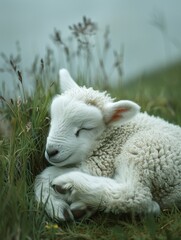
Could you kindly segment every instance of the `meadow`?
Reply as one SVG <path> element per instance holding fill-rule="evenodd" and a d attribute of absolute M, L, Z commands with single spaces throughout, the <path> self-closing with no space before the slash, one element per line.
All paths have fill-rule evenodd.
<path fill-rule="evenodd" d="M 57 71 L 59 66 L 66 65 L 73 73 L 80 84 L 85 84 L 88 86 L 93 86 L 97 89 L 106 90 L 118 99 L 128 99 L 133 100 L 141 106 L 141 110 L 161 117 L 173 123 L 181 125 L 181 105 L 180 100 L 181 78 L 181 61 L 178 61 L 168 66 L 156 69 L 155 71 L 146 73 L 131 79 L 128 84 L 124 84 L 122 77 L 122 66 L 123 56 L 121 52 L 113 52 L 113 68 L 111 71 L 116 73 L 112 78 L 117 78 L 117 84 L 112 85 L 110 82 L 109 74 L 106 70 L 105 60 L 110 50 L 109 33 L 107 28 L 103 37 L 104 42 L 102 50 L 99 47 L 99 56 L 96 63 L 94 55 L 96 51 L 90 39 L 95 35 L 96 25 L 89 19 L 83 17 L 83 22 L 69 27 L 75 42 L 69 39 L 70 44 L 74 46 L 74 51 L 67 45 L 67 41 L 62 40 L 61 34 L 56 29 L 51 37 L 57 48 L 60 53 L 62 63 L 56 60 L 53 50 L 48 48 L 44 58 L 36 58 L 30 70 L 31 82 L 35 89 L 30 93 L 25 86 L 25 78 L 21 67 L 20 54 L 18 51 L 16 56 L 8 56 L 1 54 L 5 64 L 2 69 L 9 72 L 11 77 L 13 76 L 14 86 L 16 94 L 10 94 L 2 82 L 0 89 L 0 115 L 1 119 L 0 142 L 0 238 L 4 240 L 10 240 L 28 239 L 38 240 L 42 239 L 67 240 L 92 240 L 96 239 L 107 240 L 131 239 L 135 240 L 142 239 L 148 240 L 152 239 L 159 240 L 165 239 L 172 240 L 181 239 L 181 214 L 180 210 L 173 206 L 172 210 L 164 209 L 159 217 L 149 216 L 136 216 L 132 214 L 122 214 L 118 215 L 99 213 L 95 214 L 91 219 L 78 222 L 69 223 L 55 222 L 47 216 L 45 211 L 44 206 L 38 206 L 35 200 L 33 186 L 35 176 L 48 165 L 44 157 L 44 151 L 49 125 L 49 106 L 53 95 L 59 92 Z M 10 123 L 8 133 L 4 137 L 3 121 Z M 93 69 L 97 69 L 96 75 L 93 75 Z"/>

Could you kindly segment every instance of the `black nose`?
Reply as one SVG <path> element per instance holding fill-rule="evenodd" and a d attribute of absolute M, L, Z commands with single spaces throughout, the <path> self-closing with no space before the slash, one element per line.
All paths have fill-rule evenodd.
<path fill-rule="evenodd" d="M 46 151 L 49 157 L 49 158 L 53 157 L 59 153 L 59 151 L 55 149 L 53 150 L 48 150 Z"/>

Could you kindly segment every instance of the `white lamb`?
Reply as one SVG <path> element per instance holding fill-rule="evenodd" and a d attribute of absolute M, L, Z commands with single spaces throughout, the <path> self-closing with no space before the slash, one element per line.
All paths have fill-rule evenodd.
<path fill-rule="evenodd" d="M 88 217 L 94 212 L 98 210 L 106 212 L 111 212 L 116 214 L 125 212 L 146 213 L 159 213 L 161 208 L 169 208 L 175 205 L 181 208 L 181 128 L 158 118 L 139 112 L 140 107 L 136 103 L 129 101 L 120 101 L 116 102 L 106 93 L 101 93 L 90 88 L 80 87 L 74 82 L 66 70 L 63 69 L 59 71 L 62 94 L 55 97 L 51 105 L 51 124 L 46 146 L 45 157 L 53 166 L 46 168 L 41 174 L 37 176 L 35 183 L 35 191 L 37 200 L 45 204 L 45 208 L 48 214 L 53 218 L 61 220 L 68 220 L 83 217 Z"/>

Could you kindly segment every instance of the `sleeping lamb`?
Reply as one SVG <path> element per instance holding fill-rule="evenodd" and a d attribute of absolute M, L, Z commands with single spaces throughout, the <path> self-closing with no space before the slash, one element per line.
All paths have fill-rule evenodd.
<path fill-rule="evenodd" d="M 47 212 L 52 218 L 62 220 L 71 220 L 84 217 L 88 217 L 98 210 L 117 214 L 125 212 L 146 213 L 151 213 L 158 214 L 162 208 L 169 208 L 175 205 L 181 208 L 181 128 L 154 116 L 150 116 L 146 113 L 139 113 L 140 107 L 135 103 L 131 101 L 119 101 L 115 102 L 106 92 L 102 93 L 91 88 L 79 87 L 72 79 L 67 70 L 61 69 L 59 73 L 62 94 L 55 97 L 52 102 L 51 107 L 51 124 L 49 134 L 47 138 L 45 157 L 53 166 L 46 168 L 41 174 L 36 177 L 35 184 L 35 192 L 37 201 L 44 204 Z"/>

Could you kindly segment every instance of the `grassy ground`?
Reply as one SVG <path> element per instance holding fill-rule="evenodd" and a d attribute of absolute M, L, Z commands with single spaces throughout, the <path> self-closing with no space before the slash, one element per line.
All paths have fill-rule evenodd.
<path fill-rule="evenodd" d="M 153 216 L 143 217 L 137 217 L 130 215 L 123 215 L 117 216 L 109 214 L 98 213 L 89 220 L 84 222 L 72 223 L 54 223 L 46 214 L 43 207 L 38 207 L 34 198 L 33 187 L 33 182 L 36 174 L 46 167 L 46 163 L 44 156 L 44 148 L 49 124 L 48 111 L 48 107 L 52 96 L 57 90 L 56 84 L 49 84 L 45 89 L 45 77 L 39 76 L 35 84 L 35 93 L 30 97 L 24 92 L 20 74 L 16 71 L 19 82 L 22 99 L 12 99 L 8 100 L 1 96 L 1 106 L 0 113 L 6 116 L 10 121 L 12 128 L 12 132 L 10 138 L 4 138 L 0 136 L 0 207 L 0 235 L 2 240 L 11 239 L 60 239 L 64 240 L 73 239 L 88 239 L 92 240 L 96 239 L 109 239 L 113 240 L 122 239 L 165 239 L 172 240 L 181 239 L 181 213 L 178 209 L 174 208 L 169 212 L 166 208 L 157 219 Z M 154 114 L 172 122 L 181 125 L 181 105 L 180 100 L 181 78 L 181 62 L 179 62 L 165 69 L 158 69 L 158 71 L 140 76 L 133 82 L 126 86 L 121 86 L 116 89 L 110 89 L 111 94 L 119 99 L 131 99 L 137 102 L 142 106 L 142 111 L 147 110 L 150 114 Z M 46 75 L 47 78 L 51 77 Z"/>

